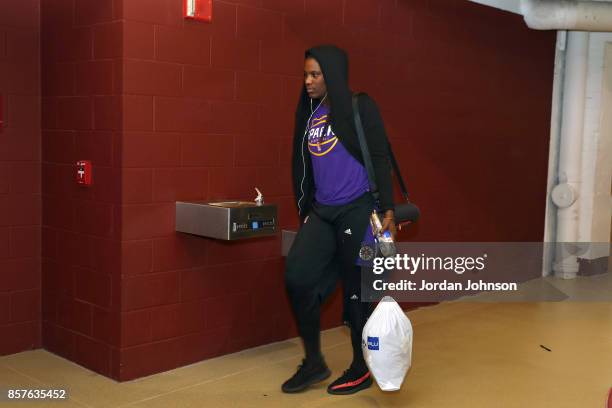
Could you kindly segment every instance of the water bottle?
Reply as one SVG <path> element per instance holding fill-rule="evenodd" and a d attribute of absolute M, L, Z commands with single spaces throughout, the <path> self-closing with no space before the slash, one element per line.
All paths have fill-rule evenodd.
<path fill-rule="evenodd" d="M 391 233 L 387 230 L 383 233 L 381 233 L 382 225 L 377 212 L 374 210 L 371 215 L 370 220 L 372 230 L 376 237 L 381 254 L 385 257 L 392 257 L 396 255 L 396 248 Z"/>

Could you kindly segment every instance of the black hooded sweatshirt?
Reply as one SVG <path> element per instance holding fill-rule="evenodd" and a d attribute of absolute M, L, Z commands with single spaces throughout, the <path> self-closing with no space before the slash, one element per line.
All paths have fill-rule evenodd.
<path fill-rule="evenodd" d="M 324 78 L 330 103 L 331 126 L 338 139 L 350 154 L 363 165 L 364 163 L 355 128 L 352 107 L 352 93 L 348 84 L 348 58 L 344 51 L 334 46 L 319 46 L 306 51 L 305 58 L 313 57 L 320 65 Z M 360 114 L 375 173 L 375 178 L 379 192 L 379 209 L 383 211 L 393 209 L 392 182 L 388 156 L 388 144 L 383 122 L 376 104 L 367 94 L 360 94 L 358 98 Z M 294 135 L 292 168 L 294 192 L 300 218 L 304 219 L 313 204 L 315 186 L 310 154 L 307 148 L 307 122 L 311 114 L 311 101 L 303 85 L 296 112 Z M 317 105 L 320 100 L 313 100 L 313 106 Z"/>

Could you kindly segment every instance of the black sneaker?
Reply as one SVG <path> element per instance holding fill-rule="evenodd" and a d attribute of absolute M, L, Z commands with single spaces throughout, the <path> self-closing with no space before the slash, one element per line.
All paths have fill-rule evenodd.
<path fill-rule="evenodd" d="M 303 360 L 302 364 L 298 366 L 297 372 L 288 380 L 282 385 L 282 391 L 286 393 L 296 393 L 305 389 L 309 386 L 324 380 L 328 378 L 331 374 L 331 373 L 322 358 L 320 361 L 314 363 L 310 363 Z"/>
<path fill-rule="evenodd" d="M 336 395 L 343 395 L 352 394 L 364 389 L 369 388 L 372 384 L 372 377 L 367 368 L 360 370 L 355 369 L 351 366 L 348 370 L 346 370 L 342 376 L 329 385 L 327 389 L 328 393 Z"/>

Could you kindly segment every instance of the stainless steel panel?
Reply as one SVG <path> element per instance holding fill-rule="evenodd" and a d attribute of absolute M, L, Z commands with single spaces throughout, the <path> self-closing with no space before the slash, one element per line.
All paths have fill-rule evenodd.
<path fill-rule="evenodd" d="M 275 235 L 277 222 L 277 205 L 268 205 L 256 206 L 253 202 L 237 201 L 222 201 L 220 202 L 176 202 L 176 231 L 183 232 L 217 239 L 230 240 Z"/>
<path fill-rule="evenodd" d="M 229 211 L 225 208 L 210 206 L 202 202 L 176 202 L 176 231 L 213 238 L 228 240 L 230 239 L 229 230 Z"/>

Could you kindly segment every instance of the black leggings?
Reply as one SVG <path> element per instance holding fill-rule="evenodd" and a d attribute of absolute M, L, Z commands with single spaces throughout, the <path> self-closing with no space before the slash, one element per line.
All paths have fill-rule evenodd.
<path fill-rule="evenodd" d="M 361 333 L 370 313 L 370 303 L 361 303 L 361 268 L 355 264 L 369 223 L 369 217 L 374 206 L 373 198 L 367 193 L 347 205 L 338 206 L 327 206 L 315 204 L 300 229 L 286 259 L 286 286 L 300 335 L 303 341 L 307 360 L 320 358 L 320 306 L 334 290 L 338 279 L 342 279 L 344 311 L 343 315 L 350 325 L 353 350 L 353 364 L 364 365 L 361 347 Z"/>

